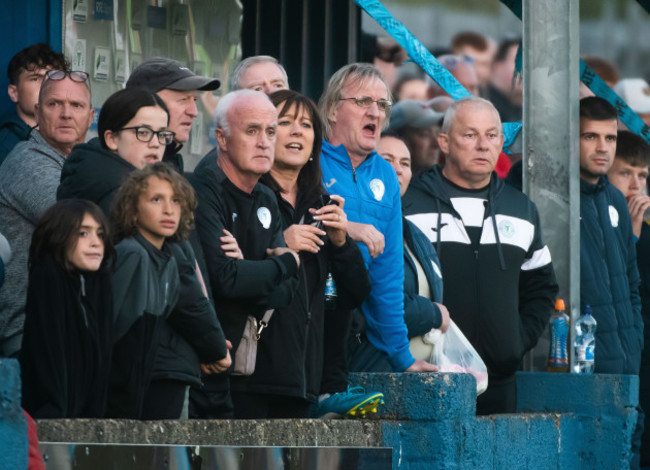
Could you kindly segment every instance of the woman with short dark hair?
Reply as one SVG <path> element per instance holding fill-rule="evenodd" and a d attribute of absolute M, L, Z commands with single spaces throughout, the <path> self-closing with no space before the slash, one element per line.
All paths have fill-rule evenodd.
<path fill-rule="evenodd" d="M 57 191 L 57 199 L 76 198 L 91 200 L 98 204 L 107 215 L 112 200 L 120 185 L 129 173 L 136 169 L 141 169 L 151 163 L 161 161 L 167 144 L 173 140 L 174 133 L 168 130 L 169 112 L 162 99 L 155 94 L 138 88 L 120 90 L 109 97 L 101 108 L 98 123 L 98 137 L 86 143 L 75 146 L 63 166 L 60 185 Z"/>

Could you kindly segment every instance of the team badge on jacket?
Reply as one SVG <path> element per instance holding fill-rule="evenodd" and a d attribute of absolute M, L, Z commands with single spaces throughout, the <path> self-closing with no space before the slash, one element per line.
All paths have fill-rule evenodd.
<path fill-rule="evenodd" d="M 500 234 L 505 237 L 507 238 L 511 238 L 515 233 L 515 229 L 514 225 L 510 220 L 504 219 L 498 225 L 498 229 Z"/>
<path fill-rule="evenodd" d="M 374 197 L 377 201 L 381 201 L 385 192 L 385 187 L 383 181 L 379 179 L 374 179 L 370 181 L 369 186 L 374 196 Z"/>
<path fill-rule="evenodd" d="M 258 218 L 264 229 L 269 229 L 269 228 L 271 224 L 271 218 L 272 220 L 271 214 L 268 208 L 264 207 L 260 207 L 259 209 L 258 207 L 257 214 Z"/>
<path fill-rule="evenodd" d="M 609 206 L 609 214 L 612 226 L 614 227 L 618 227 L 619 221 L 619 215 L 617 210 L 614 206 L 610 205 Z"/>

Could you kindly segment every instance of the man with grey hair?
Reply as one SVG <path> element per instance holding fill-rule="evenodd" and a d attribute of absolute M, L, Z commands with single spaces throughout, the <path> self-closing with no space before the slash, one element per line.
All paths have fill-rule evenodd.
<path fill-rule="evenodd" d="M 375 150 L 382 130 L 387 124 L 392 103 L 389 88 L 379 71 L 370 64 L 354 63 L 339 69 L 331 78 L 320 102 L 325 131 L 321 161 L 324 184 L 329 192 L 343 196 L 346 200 L 345 211 L 349 219 L 348 233 L 358 243 L 369 271 L 371 286 L 370 297 L 361 305 L 365 324 L 365 336 L 372 345 L 383 353 L 394 371 L 435 371 L 435 367 L 421 360 L 415 360 L 410 352 L 406 326 L 404 322 L 403 290 L 404 278 L 400 189 L 394 170 Z M 351 370 L 373 370 L 377 364 L 366 363 L 351 350 Z"/>
<path fill-rule="evenodd" d="M 13 257 L 6 267 L 6 281 L 0 289 L 0 357 L 16 356 L 21 348 L 28 276 L 28 253 L 32 234 L 37 222 L 46 209 L 55 203 L 63 163 L 75 145 L 83 142 L 94 115 L 87 72 L 50 70 L 46 75 L 40 90 L 36 109 L 37 129 L 33 129 L 28 140 L 20 142 L 14 147 L 0 167 L 0 233 L 5 235 L 13 251 Z"/>
<path fill-rule="evenodd" d="M 289 304 L 296 286 L 299 263 L 298 254 L 286 247 L 283 235 L 281 218 L 275 194 L 265 186 L 258 183 L 259 178 L 270 170 L 274 160 L 277 111 L 265 93 L 249 90 L 240 90 L 226 95 L 219 101 L 216 111 L 216 135 L 218 147 L 218 159 L 213 151 L 208 153 L 197 166 L 190 180 L 195 189 L 199 203 L 196 212 L 197 231 L 208 268 L 209 284 L 226 338 L 232 342 L 234 352 L 238 348 L 248 316 L 253 314 L 260 322 L 267 310 Z M 225 374 L 204 376 L 205 388 L 193 391 L 191 399 L 191 415 L 203 418 L 221 418 L 232 416 L 232 407 L 229 391 L 229 377 Z M 235 353 L 233 366 L 237 368 L 237 358 Z"/>
<path fill-rule="evenodd" d="M 549 250 L 542 241 L 540 222 L 536 207 L 524 194 L 504 184 L 493 171 L 504 141 L 499 114 L 490 102 L 481 98 L 471 97 L 454 102 L 447 111 L 438 140 L 441 150 L 448 156 L 444 168 L 437 166 L 419 175 L 411 184 L 403 199 L 405 215 L 427 236 L 438 252 L 444 280 L 444 299 L 451 317 L 473 345 L 487 366 L 489 379 L 488 390 L 478 398 L 477 414 L 516 412 L 516 394 L 515 373 L 525 353 L 534 347 L 543 331 L 553 308 L 557 287 Z"/>
<path fill-rule="evenodd" d="M 286 71 L 280 63 L 274 57 L 266 55 L 250 56 L 243 60 L 236 66 L 231 75 L 229 83 L 231 92 L 242 89 L 250 89 L 263 92 L 268 95 L 276 91 L 283 89 L 289 89 L 288 78 Z"/>

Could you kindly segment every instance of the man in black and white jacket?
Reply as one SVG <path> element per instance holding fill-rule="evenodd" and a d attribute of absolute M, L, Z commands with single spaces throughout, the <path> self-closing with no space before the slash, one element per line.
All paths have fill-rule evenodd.
<path fill-rule="evenodd" d="M 439 139 L 440 148 L 447 156 L 445 168 L 435 167 L 423 173 L 412 183 L 403 199 L 405 215 L 426 234 L 438 252 L 444 279 L 444 298 L 452 319 L 464 333 L 487 365 L 489 378 L 488 390 L 478 398 L 477 414 L 516 412 L 516 389 L 514 375 L 525 353 L 534 347 L 548 320 L 558 288 L 549 251 L 542 241 L 538 213 L 535 205 L 522 193 L 504 184 L 493 171 L 504 142 L 499 114 L 490 102 L 480 98 L 469 97 L 455 102 L 446 113 Z"/>

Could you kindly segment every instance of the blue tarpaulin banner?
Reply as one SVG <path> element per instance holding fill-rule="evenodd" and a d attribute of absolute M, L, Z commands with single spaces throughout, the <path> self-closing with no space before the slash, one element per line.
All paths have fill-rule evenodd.
<path fill-rule="evenodd" d="M 470 96 L 472 96 L 456 79 L 426 48 L 418 39 L 377 0 L 354 0 L 356 4 L 375 20 L 391 36 L 405 49 L 411 59 L 418 65 L 455 100 Z M 510 122 L 503 123 L 504 133 L 504 146 L 508 147 L 513 143 L 522 127 L 521 123 Z"/>
<path fill-rule="evenodd" d="M 597 96 L 605 99 L 616 108 L 619 118 L 624 125 L 632 132 L 644 138 L 650 144 L 650 129 L 636 113 L 630 109 L 628 105 L 580 58 L 580 80 L 584 84 Z M 521 0 L 500 0 L 505 5 L 520 19 L 522 18 L 522 4 Z M 640 5 L 649 12 L 650 0 L 637 0 Z"/>

